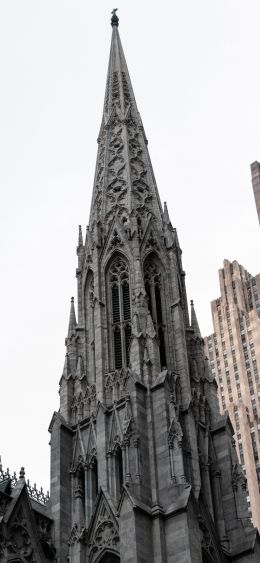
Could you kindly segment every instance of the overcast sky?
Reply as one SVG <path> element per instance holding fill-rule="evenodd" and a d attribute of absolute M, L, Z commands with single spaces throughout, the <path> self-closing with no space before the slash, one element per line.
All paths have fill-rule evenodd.
<path fill-rule="evenodd" d="M 123 2 L 118 0 L 116 7 L 103 0 L 94 4 L 80 0 L 0 0 L 0 184 L 1 194 L 0 227 L 1 274 L 0 279 L 1 318 L 0 327 L 1 357 L 0 451 L 4 467 L 18 471 L 22 464 L 26 469 L 26 477 L 49 488 L 49 464 L 48 427 L 53 411 L 59 408 L 58 384 L 63 368 L 70 297 L 76 294 L 75 267 L 78 223 L 87 226 L 97 147 L 96 141 L 101 119 L 111 35 L 110 10 L 119 7 L 120 33 L 137 101 L 149 142 L 149 149 L 162 201 L 166 201 L 173 224 L 178 228 L 189 299 L 193 298 L 203 335 L 212 333 L 210 301 L 219 295 L 218 272 L 224 258 L 237 259 L 252 275 L 259 272 L 259 228 L 251 184 L 250 163 L 260 159 L 259 126 L 260 82 L 259 62 L 260 44 L 260 0 L 204 0 Z"/>

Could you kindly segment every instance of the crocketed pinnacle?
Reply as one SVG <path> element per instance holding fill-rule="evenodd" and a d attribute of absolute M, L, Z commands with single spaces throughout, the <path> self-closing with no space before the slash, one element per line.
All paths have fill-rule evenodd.
<path fill-rule="evenodd" d="M 139 224 L 144 229 L 148 219 L 152 217 L 160 222 L 160 228 L 163 223 L 163 212 L 150 159 L 147 147 L 147 141 L 136 102 L 118 30 L 117 16 L 113 12 L 112 23 L 112 36 L 102 120 L 98 141 L 98 150 L 91 209 L 89 226 L 92 233 L 94 224 L 102 225 L 102 232 L 103 242 L 112 220 L 117 216 L 123 227 L 128 224 L 131 214 L 131 223 L 134 216 L 139 217 Z"/>
<path fill-rule="evenodd" d="M 167 204 L 168 203 L 164 202 L 164 209 L 163 218 L 165 225 L 170 226 L 171 226 L 171 222 L 169 216 Z"/>
<path fill-rule="evenodd" d="M 194 306 L 193 300 L 191 300 L 191 327 L 194 331 L 194 335 L 199 338 L 202 338 L 196 314 Z"/>
<path fill-rule="evenodd" d="M 83 242 L 82 229 L 81 225 L 79 225 L 78 243 L 78 247 L 82 247 L 83 246 Z"/>
<path fill-rule="evenodd" d="M 68 334 L 68 338 L 75 332 L 76 326 L 76 319 L 74 303 L 74 297 L 71 297 L 71 304 L 69 321 Z"/>

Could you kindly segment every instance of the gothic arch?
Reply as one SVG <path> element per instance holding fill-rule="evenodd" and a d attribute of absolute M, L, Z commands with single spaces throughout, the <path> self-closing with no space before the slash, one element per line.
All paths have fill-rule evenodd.
<path fill-rule="evenodd" d="M 116 249 L 111 253 L 107 256 L 103 263 L 103 267 L 106 275 L 111 265 L 117 257 L 120 257 L 128 264 L 130 276 L 132 273 L 130 267 L 130 257 L 128 253 L 123 249 L 119 248 L 121 249 Z"/>
<path fill-rule="evenodd" d="M 129 362 L 129 355 L 131 336 L 132 332 L 131 325 L 131 301 L 130 278 L 130 271 L 129 262 L 124 254 L 116 252 L 112 256 L 108 262 L 105 273 L 106 279 L 107 315 L 109 354 L 108 362 L 110 367 L 110 371 L 119 370 L 128 366 Z"/>
<path fill-rule="evenodd" d="M 216 563 L 216 559 L 212 557 L 212 555 L 208 553 L 208 552 L 203 549 L 202 550 L 202 563 Z"/>
<path fill-rule="evenodd" d="M 155 252 L 147 254 L 143 264 L 143 271 L 145 288 L 148 299 L 148 307 L 152 318 L 159 342 L 161 367 L 163 368 L 167 366 L 166 347 L 166 314 L 165 291 L 164 278 L 165 270 L 161 261 Z"/>
<path fill-rule="evenodd" d="M 94 562 L 96 563 L 120 563 L 120 559 L 117 553 L 111 550 L 106 550 L 105 553 L 101 554 L 99 558 Z"/>

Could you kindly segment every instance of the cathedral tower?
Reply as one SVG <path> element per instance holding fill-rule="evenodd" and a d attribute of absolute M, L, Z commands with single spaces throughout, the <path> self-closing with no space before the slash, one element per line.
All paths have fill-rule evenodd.
<path fill-rule="evenodd" d="M 114 9 L 112 19 L 112 39 L 102 120 L 98 141 L 98 152 L 89 224 L 85 240 L 79 229 L 77 281 L 78 286 L 77 303 L 72 299 L 66 345 L 67 351 L 60 386 L 60 412 L 54 413 L 51 424 L 51 515 L 53 519 L 58 562 L 85 563 L 160 563 L 245 561 L 260 561 L 256 553 L 256 531 L 249 522 L 245 493 L 246 483 L 236 457 L 231 423 L 226 415 L 219 415 L 216 383 L 210 372 L 193 304 L 190 323 L 181 253 L 176 230 L 171 223 L 166 204 L 162 208 L 148 151 L 146 136 L 138 110 L 118 31 L 118 18 Z"/>

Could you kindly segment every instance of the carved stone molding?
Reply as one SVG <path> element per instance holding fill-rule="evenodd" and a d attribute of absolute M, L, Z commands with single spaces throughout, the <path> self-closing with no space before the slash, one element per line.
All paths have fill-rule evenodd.
<path fill-rule="evenodd" d="M 117 550 L 119 542 L 119 534 L 111 520 L 107 519 L 108 520 L 104 520 L 98 525 L 94 535 L 93 541 L 90 546 L 90 551 L 92 558 L 94 554 L 102 551 L 105 548 L 111 548 Z"/>
<path fill-rule="evenodd" d="M 71 546 L 78 542 L 85 542 L 86 536 L 86 529 L 84 525 L 83 524 L 79 525 L 76 523 L 75 523 L 71 531 L 70 536 L 68 541 L 68 545 Z"/>
<path fill-rule="evenodd" d="M 124 244 L 122 240 L 122 239 L 118 233 L 118 232 L 115 228 L 113 234 L 113 235 L 110 241 L 109 248 L 109 250 L 113 250 L 116 248 L 121 248 Z"/>

